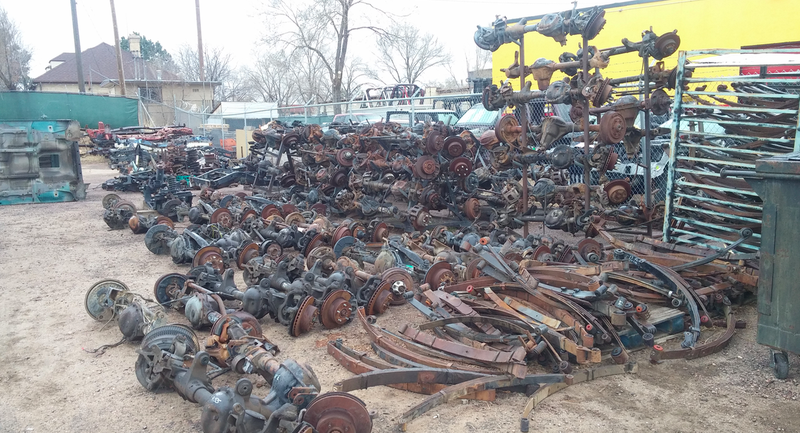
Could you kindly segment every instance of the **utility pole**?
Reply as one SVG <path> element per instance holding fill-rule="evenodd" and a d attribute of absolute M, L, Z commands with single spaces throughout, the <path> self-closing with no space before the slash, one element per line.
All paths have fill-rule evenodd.
<path fill-rule="evenodd" d="M 201 23 L 200 10 L 200 0 L 195 0 L 196 6 L 197 34 L 198 32 L 198 45 L 199 67 L 199 71 L 200 81 L 205 81 L 204 66 L 204 57 L 202 41 Z"/>
<path fill-rule="evenodd" d="M 121 51 L 120 43 L 120 39 L 118 34 L 118 30 L 115 9 L 115 5 L 114 0 L 110 0 L 111 9 L 115 43 L 116 54 L 118 71 L 118 77 L 121 89 L 121 95 L 124 96 L 126 95 L 126 88 Z"/>
<path fill-rule="evenodd" d="M 77 69 L 79 92 L 84 95 L 85 92 L 85 87 L 83 71 L 78 24 L 76 5 L 76 0 L 70 0 L 72 16 L 73 28 L 75 51 L 75 57 L 77 65 Z"/>

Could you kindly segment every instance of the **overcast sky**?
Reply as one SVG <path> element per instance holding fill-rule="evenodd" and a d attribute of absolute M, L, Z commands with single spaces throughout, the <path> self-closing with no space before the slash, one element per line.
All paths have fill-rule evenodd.
<path fill-rule="evenodd" d="M 433 33 L 450 51 L 453 59 L 452 72 L 458 79 L 466 78 L 465 56 L 474 56 L 475 46 L 472 36 L 477 25 L 489 26 L 497 14 L 513 18 L 569 9 L 573 6 L 569 0 L 532 1 L 522 0 L 371 0 L 375 6 L 395 14 L 398 21 L 409 21 L 427 32 Z M 238 66 L 246 66 L 254 55 L 270 47 L 263 40 L 265 22 L 269 18 L 259 12 L 266 0 L 200 0 L 204 45 L 223 47 L 231 53 Z M 21 29 L 24 42 L 33 52 L 30 76 L 37 77 L 44 72 L 49 60 L 63 52 L 74 52 L 70 5 L 70 0 L 0 0 L 0 4 Z M 184 43 L 196 47 L 197 39 L 194 0 L 115 0 L 120 37 L 135 31 L 161 44 L 174 56 Z M 109 0 L 78 0 L 77 5 L 81 47 L 83 51 L 104 42 L 114 45 Z M 353 45 L 348 55 L 368 59 L 371 54 L 369 33 L 363 32 Z M 423 78 L 428 81 L 443 81 L 450 73 L 441 69 Z M 613 2 L 600 0 L 581 0 L 577 6 L 584 7 Z"/>

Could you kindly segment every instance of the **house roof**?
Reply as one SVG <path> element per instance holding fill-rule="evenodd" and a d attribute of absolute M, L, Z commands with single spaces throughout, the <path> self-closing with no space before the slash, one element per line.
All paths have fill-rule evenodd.
<path fill-rule="evenodd" d="M 115 48 L 105 42 L 82 52 L 82 60 L 85 83 L 100 84 L 106 79 L 113 80 L 118 80 L 118 72 L 116 60 Z M 63 53 L 53 59 L 65 62 L 40 75 L 32 81 L 35 83 L 77 83 L 77 62 L 73 53 Z M 134 58 L 130 52 L 123 50 L 122 55 L 124 74 L 126 81 L 154 81 L 158 80 L 156 69 L 141 58 Z M 161 73 L 161 80 L 180 81 L 180 77 L 164 69 Z"/>
<path fill-rule="evenodd" d="M 59 61 L 63 62 L 68 60 L 74 57 L 74 53 L 64 52 L 55 57 L 50 60 L 50 62 Z"/>

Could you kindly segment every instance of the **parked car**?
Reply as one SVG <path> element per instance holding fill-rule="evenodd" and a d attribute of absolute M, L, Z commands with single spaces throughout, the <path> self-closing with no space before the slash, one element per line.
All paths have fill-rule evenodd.
<path fill-rule="evenodd" d="M 328 125 L 328 129 L 334 129 L 343 134 L 356 132 L 355 131 L 357 127 L 382 121 L 384 117 L 379 114 L 369 113 L 346 113 L 335 115 L 332 121 Z"/>
<path fill-rule="evenodd" d="M 420 123 L 430 122 L 435 123 L 441 121 L 446 125 L 455 125 L 459 119 L 457 113 L 451 110 L 416 110 L 413 115 L 415 120 L 412 123 L 412 113 L 410 110 L 396 111 L 390 111 L 386 113 L 386 122 L 395 122 L 407 127 Z"/>
<path fill-rule="evenodd" d="M 459 127 L 467 129 L 477 136 L 490 129 L 493 129 L 495 125 L 502 115 L 502 111 L 487 111 L 482 104 L 479 103 L 474 105 L 455 123 L 455 127 Z"/>

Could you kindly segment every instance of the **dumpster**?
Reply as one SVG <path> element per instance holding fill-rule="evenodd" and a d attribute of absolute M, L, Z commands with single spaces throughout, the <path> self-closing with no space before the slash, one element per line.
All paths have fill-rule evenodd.
<path fill-rule="evenodd" d="M 758 313 L 757 342 L 771 348 L 771 364 L 778 379 L 785 379 L 788 374 L 788 353 L 800 354 L 800 286 L 797 282 L 798 276 L 798 258 L 800 254 L 800 231 L 797 227 L 800 222 L 800 153 L 796 152 L 757 160 L 754 171 L 743 175 L 763 201 L 758 294 Z"/>

